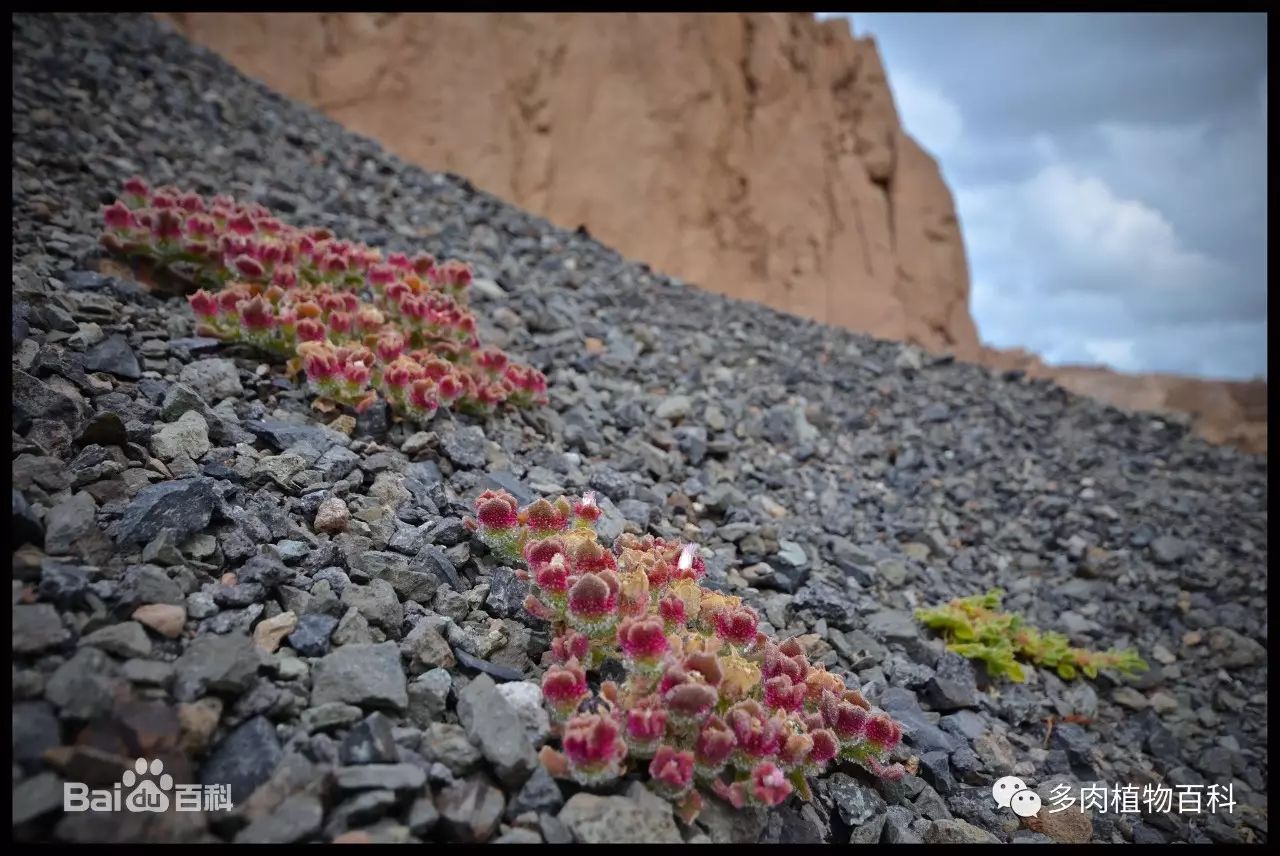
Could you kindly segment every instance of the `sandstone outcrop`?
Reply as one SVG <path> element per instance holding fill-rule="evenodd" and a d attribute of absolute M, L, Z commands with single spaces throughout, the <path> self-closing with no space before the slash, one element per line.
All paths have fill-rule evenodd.
<path fill-rule="evenodd" d="M 463 174 L 481 188 L 571 229 L 580 225 L 624 253 L 696 285 L 815 319 L 998 367 L 1026 361 L 982 346 L 970 312 L 967 259 L 952 197 L 935 160 L 903 130 L 874 40 L 853 37 L 844 20 L 818 21 L 809 13 L 679 14 L 245 14 L 180 13 L 164 16 L 189 38 L 218 52 L 244 71 L 427 168 Z M 1208 408 L 1216 439 L 1236 432 L 1243 410 L 1232 391 L 1210 383 L 1066 370 L 1063 384 L 1129 407 L 1163 406 Z M 1244 432 L 1265 444 L 1265 422 Z M 1039 364 L 1028 373 L 1057 375 Z"/>
<path fill-rule="evenodd" d="M 480 187 L 568 227 L 581 225 L 627 254 L 709 289 L 768 304 L 790 312 L 973 359 L 978 353 L 978 336 L 968 311 L 968 271 L 952 199 L 934 160 L 903 132 L 874 42 L 853 38 L 843 21 L 820 23 L 802 14 L 654 15 L 612 14 L 174 15 L 183 33 L 223 54 L 243 70 L 425 166 L 464 174 Z"/>

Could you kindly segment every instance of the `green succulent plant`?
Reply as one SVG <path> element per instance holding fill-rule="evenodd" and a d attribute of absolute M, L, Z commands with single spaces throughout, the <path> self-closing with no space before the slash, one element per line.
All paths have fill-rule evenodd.
<path fill-rule="evenodd" d="M 1063 679 L 1072 680 L 1082 674 L 1092 680 L 1104 669 L 1128 676 L 1146 670 L 1149 666 L 1134 649 L 1095 652 L 1071 646 L 1067 635 L 1051 631 L 1041 631 L 1027 624 L 1020 615 L 1000 610 L 1003 590 L 996 588 L 982 594 L 956 599 L 932 608 L 915 610 L 916 620 L 943 636 L 949 649 L 967 658 L 982 662 L 992 677 L 1004 677 L 1019 684 L 1026 679 L 1023 662 L 1052 669 Z"/>

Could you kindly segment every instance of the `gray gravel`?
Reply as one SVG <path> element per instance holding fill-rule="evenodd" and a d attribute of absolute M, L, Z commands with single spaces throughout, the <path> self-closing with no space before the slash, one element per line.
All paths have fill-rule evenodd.
<path fill-rule="evenodd" d="M 644 841 L 928 841 L 1262 842 L 1267 840 L 1267 462 L 1203 443 L 1178 422 L 1122 413 L 1047 384 L 953 362 L 700 291 L 477 191 L 461 177 L 426 172 L 249 80 L 146 17 L 120 16 L 14 16 L 13 225 L 14 839 L 28 841 Z M 547 633 L 521 615 L 518 582 L 459 526 L 475 495 L 498 484 L 523 497 L 598 489 L 608 537 L 625 530 L 699 541 L 712 585 L 744 595 L 772 633 L 812 635 L 814 655 L 904 722 L 919 775 L 879 784 L 841 768 L 819 781 L 813 802 L 735 816 L 714 805 L 689 829 L 632 783 L 591 795 L 537 773 L 529 755 L 545 737 L 523 691 L 498 694 L 488 682 L 538 681 Z M 241 349 L 198 340 L 187 304 L 97 271 L 97 211 L 132 173 L 210 193 L 224 191 L 381 247 L 461 258 L 475 265 L 481 335 L 548 374 L 551 407 L 479 420 L 441 414 L 425 431 L 363 419 L 352 437 L 321 425 L 305 394 Z M 1026 685 L 994 687 L 910 620 L 913 608 L 1000 585 L 1008 607 L 1087 646 L 1136 645 L 1153 669 L 1131 682 L 1068 683 L 1034 668 Z M 1034 830 L 990 799 L 991 782 L 1012 773 L 1041 791 L 1055 784 L 1233 784 L 1231 814 L 1061 813 Z M 113 782 L 139 749 L 163 760 L 178 782 L 233 782 L 237 809 L 228 813 L 63 816 L 51 797 L 61 780 Z M 300 621 L 273 654 L 253 648 L 254 627 L 289 611 Z M 316 512 L 331 499 L 348 509 L 346 527 L 316 531 Z M 1077 714 L 1089 724 L 1058 723 L 1046 741 L 1046 719 Z"/>

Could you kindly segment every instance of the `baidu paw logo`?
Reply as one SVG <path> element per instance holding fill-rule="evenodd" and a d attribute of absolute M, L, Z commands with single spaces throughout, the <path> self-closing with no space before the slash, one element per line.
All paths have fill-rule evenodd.
<path fill-rule="evenodd" d="M 125 806 L 132 812 L 165 812 L 169 808 L 170 800 L 167 792 L 174 789 L 173 777 L 163 772 L 164 766 L 163 761 L 159 759 L 151 760 L 149 767 L 146 758 L 137 758 L 133 769 L 125 771 L 122 778 L 122 786 L 127 789 L 132 788 L 125 800 Z M 141 778 L 148 775 L 152 778 Z"/>
<path fill-rule="evenodd" d="M 1015 776 L 1006 776 L 996 781 L 992 788 L 992 795 L 998 806 L 1011 808 L 1018 817 L 1024 818 L 1036 816 L 1042 807 L 1042 802 L 1040 796 L 1029 789 L 1023 780 Z"/>

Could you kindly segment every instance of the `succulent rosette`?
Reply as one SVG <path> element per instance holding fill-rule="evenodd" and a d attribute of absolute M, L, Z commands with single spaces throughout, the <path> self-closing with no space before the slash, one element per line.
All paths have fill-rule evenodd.
<path fill-rule="evenodd" d="M 480 415 L 500 406 L 530 407 L 546 403 L 546 377 L 534 368 L 513 362 L 504 352 L 479 342 L 476 320 L 465 303 L 474 273 L 468 264 L 455 260 L 438 261 L 428 255 L 387 254 L 362 244 L 338 239 L 328 229 L 297 227 L 282 222 L 263 206 L 217 195 L 211 199 L 170 186 L 153 188 L 139 176 L 125 181 L 119 199 L 103 208 L 102 246 L 110 252 L 150 266 L 154 272 L 195 286 L 190 299 L 199 334 L 250 345 L 261 352 L 300 368 L 304 356 L 298 347 L 313 341 L 337 347 L 357 343 L 370 349 L 366 357 L 339 361 L 340 375 L 309 384 L 317 396 L 362 412 L 383 398 L 397 417 L 417 423 L 429 422 L 441 406 Z M 594 520 L 588 507 L 573 519 Z"/>
<path fill-rule="evenodd" d="M 594 785 L 613 780 L 620 775 L 622 762 L 626 755 L 626 747 L 617 722 L 609 715 L 602 713 L 588 713 L 575 715 L 567 724 L 562 740 L 564 754 L 568 760 L 573 777 L 582 785 Z"/>
<path fill-rule="evenodd" d="M 497 535 L 513 544 L 527 569 L 517 574 L 530 585 L 526 605 L 531 613 L 552 623 L 543 682 L 544 699 L 560 729 L 560 751 L 545 746 L 541 756 L 551 772 L 590 785 L 611 781 L 629 770 L 646 774 L 651 790 L 671 801 L 680 819 L 689 824 L 703 807 L 705 793 L 714 793 L 738 807 L 774 807 L 791 798 L 811 799 L 809 780 L 842 759 L 856 762 L 875 775 L 890 779 L 903 776 L 905 767 L 888 762 L 901 741 L 901 726 L 824 667 L 811 665 L 799 640 L 770 641 L 760 632 L 757 612 L 740 598 L 705 588 L 699 582 L 705 571 L 693 545 L 680 546 L 649 535 L 621 534 L 609 550 L 592 531 L 597 507 L 589 496 L 576 502 L 537 500 L 520 509 L 508 494 L 488 490 L 477 498 L 473 528 L 482 539 Z M 588 675 L 606 666 L 615 670 L 592 697 Z"/>

